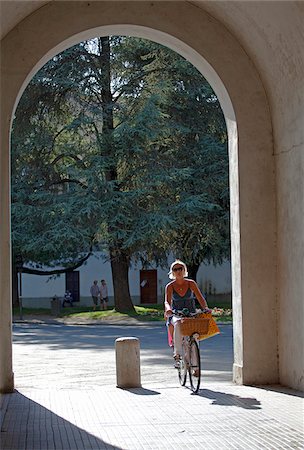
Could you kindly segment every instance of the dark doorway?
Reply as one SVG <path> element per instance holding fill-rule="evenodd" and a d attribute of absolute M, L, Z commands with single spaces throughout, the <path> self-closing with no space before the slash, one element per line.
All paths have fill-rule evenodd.
<path fill-rule="evenodd" d="M 66 273 L 66 291 L 69 290 L 72 294 L 73 302 L 79 302 L 80 300 L 80 295 L 79 276 L 79 271 L 72 271 Z"/>
<path fill-rule="evenodd" d="M 151 270 L 141 270 L 140 273 L 140 300 L 141 304 L 150 303 L 157 303 L 157 270 L 153 269 Z"/>

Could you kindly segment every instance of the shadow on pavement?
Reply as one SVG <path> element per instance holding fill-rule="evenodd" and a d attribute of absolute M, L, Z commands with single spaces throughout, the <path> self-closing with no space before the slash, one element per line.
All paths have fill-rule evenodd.
<path fill-rule="evenodd" d="M 122 450 L 121 447 L 117 447 L 110 444 L 91 434 L 87 431 L 78 427 L 50 410 L 28 398 L 17 391 L 12 394 L 6 395 L 6 407 L 3 413 L 4 416 L 1 431 L 1 450 L 8 450 L 22 449 L 35 450 L 50 448 L 65 450 L 75 449 L 80 450 L 85 450 L 89 448 L 113 450 Z"/>
<path fill-rule="evenodd" d="M 268 385 L 257 385 L 256 388 L 262 389 L 268 391 L 274 392 L 278 392 L 278 393 L 301 398 L 304 398 L 304 392 L 299 391 L 286 387 L 279 385 L 270 386 Z"/>
<path fill-rule="evenodd" d="M 144 388 L 119 388 L 121 389 L 137 395 L 160 395 L 160 392 L 159 392 L 152 390 Z"/>
<path fill-rule="evenodd" d="M 209 399 L 214 401 L 210 404 L 214 405 L 231 406 L 235 406 L 240 407 L 246 409 L 261 409 L 261 402 L 254 398 L 243 398 L 239 396 L 225 393 L 208 389 L 202 389 L 195 395 Z"/>
<path fill-rule="evenodd" d="M 139 338 L 146 348 L 155 348 L 155 342 L 159 342 L 158 346 L 165 347 L 166 330 L 158 325 L 154 326 L 146 327 L 106 325 L 106 326 L 99 325 L 95 326 L 75 326 L 40 324 L 14 324 L 14 343 L 24 345 L 37 345 L 42 344 L 48 346 L 49 350 L 66 349 L 81 349 L 86 350 L 91 349 L 114 348 L 116 338 L 124 336 L 134 336 Z M 151 333 L 146 332 L 151 328 Z"/>

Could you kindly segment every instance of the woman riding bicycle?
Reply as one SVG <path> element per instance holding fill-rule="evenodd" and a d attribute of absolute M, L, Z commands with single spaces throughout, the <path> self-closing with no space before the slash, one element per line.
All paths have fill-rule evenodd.
<path fill-rule="evenodd" d="M 175 360 L 179 359 L 182 352 L 182 336 L 180 330 L 180 323 L 181 317 L 175 316 L 173 312 L 187 308 L 191 314 L 196 312 L 195 303 L 195 297 L 203 309 L 209 308 L 206 301 L 198 287 L 195 281 L 187 278 L 188 274 L 187 267 L 185 263 L 179 260 L 175 260 L 170 266 L 169 279 L 174 280 L 167 284 L 165 291 L 165 316 L 167 320 L 167 325 L 173 341 L 174 348 L 174 352 L 173 356 Z"/>

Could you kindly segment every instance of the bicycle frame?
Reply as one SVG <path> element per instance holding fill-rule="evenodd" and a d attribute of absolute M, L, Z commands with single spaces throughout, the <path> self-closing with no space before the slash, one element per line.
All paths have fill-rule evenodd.
<path fill-rule="evenodd" d="M 178 375 L 180 383 L 183 387 L 186 383 L 187 377 L 187 372 L 189 375 L 191 389 L 195 394 L 199 391 L 201 375 L 200 358 L 199 342 L 197 339 L 198 335 L 194 334 L 190 336 L 184 336 L 182 341 L 182 345 L 183 353 L 179 362 L 178 371 Z"/>
<path fill-rule="evenodd" d="M 186 384 L 187 376 L 187 372 L 189 375 L 191 389 L 194 393 L 198 392 L 200 386 L 201 374 L 201 369 L 200 354 L 199 343 L 198 338 L 200 334 L 194 333 L 190 336 L 183 336 L 182 341 L 182 353 L 181 358 L 178 363 L 178 375 L 180 384 L 183 386 Z M 194 317 L 202 312 L 200 311 L 195 313 L 186 314 L 182 311 L 175 311 L 174 315 L 178 317 Z"/>

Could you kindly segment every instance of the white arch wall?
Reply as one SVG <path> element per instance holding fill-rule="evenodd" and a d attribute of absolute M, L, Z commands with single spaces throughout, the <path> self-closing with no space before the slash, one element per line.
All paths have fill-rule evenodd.
<path fill-rule="evenodd" d="M 304 282 L 303 278 L 304 268 L 304 120 L 304 91 L 303 87 L 304 73 L 304 1 L 265 1 L 243 2 L 230 0 L 225 2 L 205 1 L 203 7 L 217 18 L 231 30 L 251 57 L 258 70 L 266 90 L 272 116 L 276 178 L 277 209 L 278 263 L 278 278 L 277 287 L 279 318 L 279 352 L 280 382 L 285 385 L 304 390 Z M 203 3 L 199 1 L 194 2 L 198 5 Z"/>
<path fill-rule="evenodd" d="M 9 146 L 10 122 L 15 103 L 29 75 L 56 51 L 74 43 L 88 36 L 87 30 L 98 28 L 102 32 L 114 30 L 113 25 L 119 25 L 120 32 L 151 38 L 171 47 L 188 57 L 203 73 L 219 95 L 226 117 L 229 134 L 230 158 L 233 299 L 234 315 L 234 380 L 240 383 L 278 383 L 276 275 L 276 229 L 274 164 L 271 120 L 266 95 L 257 71 L 246 53 L 225 27 L 201 10 L 186 2 L 159 2 L 155 3 L 139 2 L 51 2 L 28 17 L 6 36 L 2 45 L 2 80 L 1 91 L 7 94 L 2 98 L 1 169 L 1 211 L 3 219 L 1 223 L 1 261 L 2 267 L 0 317 L 1 332 L 0 365 L 0 390 L 4 392 L 13 389 L 10 328 L 11 324 L 10 297 L 9 242 Z"/>

